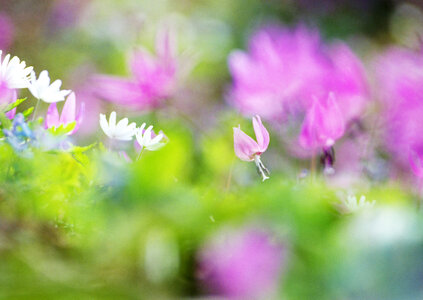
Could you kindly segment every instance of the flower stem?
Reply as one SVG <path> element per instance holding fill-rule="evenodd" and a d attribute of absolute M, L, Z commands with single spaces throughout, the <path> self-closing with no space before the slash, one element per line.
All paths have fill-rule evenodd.
<path fill-rule="evenodd" d="M 40 100 L 38 99 L 35 106 L 32 117 L 32 121 L 34 121 L 36 116 L 38 105 L 39 107 Z"/>
<path fill-rule="evenodd" d="M 311 177 L 314 181 L 314 179 L 316 175 L 316 155 L 314 151 L 313 151 L 310 163 L 310 169 Z"/>
<path fill-rule="evenodd" d="M 226 181 L 225 191 L 226 193 L 229 189 L 231 184 L 232 176 L 233 169 L 234 163 L 234 159 L 233 159 L 229 170 L 228 177 Z"/>
<path fill-rule="evenodd" d="M 144 149 L 143 147 L 140 151 L 138 156 L 136 160 L 137 161 L 140 159 L 144 151 Z"/>
<path fill-rule="evenodd" d="M 417 211 L 419 211 L 421 207 L 421 205 L 423 194 L 423 179 L 421 178 L 419 178 L 418 181 L 418 197 L 416 205 L 417 203 Z"/>

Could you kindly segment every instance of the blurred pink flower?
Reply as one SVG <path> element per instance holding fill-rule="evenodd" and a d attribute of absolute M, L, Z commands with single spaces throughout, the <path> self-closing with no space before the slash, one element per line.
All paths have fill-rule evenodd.
<path fill-rule="evenodd" d="M 422 130 L 423 108 L 423 52 L 402 48 L 394 47 L 389 49 L 378 57 L 375 61 L 374 68 L 377 86 L 378 95 L 382 105 L 382 117 L 383 125 L 381 127 L 386 148 L 396 162 L 405 169 L 408 169 L 410 150 L 414 151 L 419 155 L 423 154 L 423 139 Z"/>
<path fill-rule="evenodd" d="M 279 244 L 273 243 L 269 235 L 262 231 L 253 229 L 242 231 L 224 232 L 216 236 L 213 240 L 208 243 L 199 255 L 199 277 L 206 285 L 208 289 L 225 297 L 241 299 L 256 299 L 271 294 L 277 287 L 283 261 L 283 247 Z"/>
<path fill-rule="evenodd" d="M 423 153 L 417 153 L 416 151 L 410 150 L 409 153 L 409 161 L 411 169 L 414 174 L 417 178 L 422 179 L 423 177 Z"/>
<path fill-rule="evenodd" d="M 85 135 L 90 135 L 96 133 L 98 129 L 98 116 L 102 109 L 102 101 L 97 98 L 94 94 L 91 87 L 86 86 L 82 86 L 76 89 L 75 95 L 78 95 L 78 100 L 84 103 L 84 115 L 78 131 L 78 136 Z"/>
<path fill-rule="evenodd" d="M 16 101 L 17 99 L 17 94 L 16 90 L 14 90 L 7 88 L 5 83 L 1 83 L 0 86 L 0 103 L 3 104 L 10 104 Z M 15 108 L 5 113 L 6 117 L 10 119 L 14 118 L 16 114 L 16 106 Z"/>
<path fill-rule="evenodd" d="M 71 93 L 67 98 L 62 110 L 60 117 L 57 108 L 56 103 L 51 103 L 48 109 L 45 122 L 45 128 L 57 128 L 62 125 L 64 127 L 74 122 L 75 122 L 75 126 L 71 132 L 67 133 L 70 135 L 74 133 L 78 130 L 80 125 L 82 121 L 83 116 L 85 107 L 85 103 L 81 103 L 80 108 L 78 114 L 76 114 L 76 100 L 75 93 Z"/>
<path fill-rule="evenodd" d="M 317 31 L 300 26 L 292 30 L 275 26 L 259 29 L 250 40 L 248 52 L 240 51 L 234 51 L 229 58 L 229 68 L 233 78 L 233 84 L 229 93 L 229 101 L 244 114 L 249 115 L 258 114 L 270 121 L 282 121 L 290 114 L 302 114 L 313 104 L 312 97 L 324 97 L 331 91 L 337 95 L 337 102 L 347 122 L 361 115 L 366 103 L 368 94 L 364 70 L 360 61 L 344 43 L 336 43 L 328 47 L 323 44 Z"/>
<path fill-rule="evenodd" d="M 5 13 L 0 12 L 0 50 L 8 50 L 12 44 L 13 43 L 14 33 L 14 26 L 12 21 L 10 17 Z"/>
<path fill-rule="evenodd" d="M 98 75 L 94 77 L 94 83 L 96 91 L 96 95 L 101 98 L 118 104 L 130 106 L 141 110 L 155 108 L 161 105 L 165 99 L 172 95 L 175 86 L 177 73 L 177 62 L 175 54 L 175 46 L 170 33 L 166 31 L 161 34 L 158 34 L 156 46 L 156 57 L 152 57 L 146 50 L 140 50 L 134 53 L 130 63 L 133 78 L 129 79 L 105 75 Z"/>
<path fill-rule="evenodd" d="M 17 99 L 17 93 L 15 89 L 9 89 L 6 84 L 6 82 L 2 81 L 4 82 L 0 82 L 0 104 L 9 104 L 15 102 Z M 16 113 L 16 106 L 15 108 L 5 113 L 6 117 L 10 118 L 8 119 L 12 119 L 15 117 Z"/>
<path fill-rule="evenodd" d="M 312 106 L 308 111 L 304 120 L 299 138 L 299 142 L 302 147 L 308 150 L 329 149 L 334 145 L 335 141 L 344 135 L 345 129 L 345 122 L 342 114 L 336 101 L 335 94 L 330 93 L 325 102 L 315 97 Z"/>
<path fill-rule="evenodd" d="M 57 0 L 52 3 L 51 11 L 49 16 L 48 25 L 48 29 L 52 31 L 56 31 L 73 26 L 77 21 L 84 7 L 88 5 L 92 0 Z"/>
<path fill-rule="evenodd" d="M 263 181 L 269 178 L 268 176 L 269 172 L 263 164 L 260 159 L 260 155 L 266 151 L 268 147 L 270 139 L 269 134 L 267 130 L 264 126 L 259 116 L 255 116 L 252 121 L 257 141 L 254 140 L 240 129 L 240 127 L 233 127 L 234 135 L 234 147 L 235 153 L 241 160 L 246 161 L 252 161 L 254 160 L 259 171 L 262 176 Z"/>

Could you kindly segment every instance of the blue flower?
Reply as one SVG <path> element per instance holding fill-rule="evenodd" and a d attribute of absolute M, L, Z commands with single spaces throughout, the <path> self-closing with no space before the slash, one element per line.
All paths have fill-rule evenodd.
<path fill-rule="evenodd" d="M 3 132 L 6 137 L 7 142 L 17 151 L 23 151 L 28 148 L 28 145 L 35 141 L 35 136 L 25 121 L 24 115 L 20 113 L 15 116 L 13 122 L 11 130 L 3 129 Z"/>

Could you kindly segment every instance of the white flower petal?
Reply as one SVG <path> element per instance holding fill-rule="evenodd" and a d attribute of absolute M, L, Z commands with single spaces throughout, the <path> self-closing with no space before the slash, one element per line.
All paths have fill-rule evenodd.
<path fill-rule="evenodd" d="M 50 85 L 50 79 L 48 71 L 44 70 L 40 73 L 37 80 L 35 73 L 31 72 L 32 68 L 30 70 L 30 83 L 28 88 L 34 97 L 45 102 L 49 103 L 53 103 L 61 101 L 64 101 L 65 97 L 72 91 L 68 90 L 59 90 L 62 84 L 62 80 L 56 80 Z"/>

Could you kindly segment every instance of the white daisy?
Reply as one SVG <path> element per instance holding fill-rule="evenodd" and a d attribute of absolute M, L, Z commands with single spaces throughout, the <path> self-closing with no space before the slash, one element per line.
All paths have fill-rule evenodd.
<path fill-rule="evenodd" d="M 50 79 L 48 71 L 44 70 L 39 75 L 38 80 L 36 77 L 35 72 L 31 72 L 30 77 L 30 84 L 28 88 L 34 97 L 45 102 L 49 103 L 53 103 L 63 101 L 67 95 L 72 92 L 69 90 L 59 90 L 62 84 L 62 80 L 56 80 L 50 84 Z"/>
<path fill-rule="evenodd" d="M 159 132 L 158 136 L 156 135 L 153 130 L 153 126 L 151 124 L 145 131 L 144 129 L 147 123 L 143 123 L 140 128 L 139 127 L 135 135 L 138 143 L 141 147 L 142 149 L 145 148 L 150 151 L 154 151 L 159 149 L 165 145 L 166 144 L 164 132 Z"/>
<path fill-rule="evenodd" d="M 104 114 L 100 114 L 100 125 L 105 134 L 110 138 L 113 139 L 125 141 L 131 141 L 137 130 L 135 122 L 129 124 L 128 118 L 121 119 L 116 125 L 116 113 L 114 110 L 110 115 L 109 122 Z"/>
<path fill-rule="evenodd" d="M 16 89 L 27 88 L 30 84 L 28 76 L 31 72 L 33 68 L 31 67 L 26 67 L 26 64 L 23 60 L 22 63 L 19 58 L 15 56 L 10 60 L 10 54 L 6 55 L 2 61 L 2 52 L 0 49 L 0 82 L 5 82 L 8 89 Z"/>
<path fill-rule="evenodd" d="M 375 200 L 374 200 L 370 202 L 366 201 L 366 198 L 363 194 L 358 201 L 356 197 L 356 196 L 349 194 L 346 198 L 346 199 L 341 200 L 341 204 L 339 205 L 343 212 L 346 213 L 352 213 L 368 209 L 373 207 L 375 203 Z"/>

